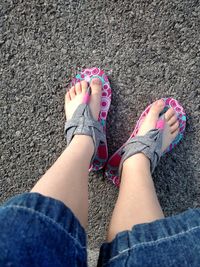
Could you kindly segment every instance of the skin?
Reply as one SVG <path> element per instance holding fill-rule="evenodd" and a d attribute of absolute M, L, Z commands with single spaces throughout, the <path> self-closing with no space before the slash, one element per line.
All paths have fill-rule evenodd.
<path fill-rule="evenodd" d="M 139 153 L 129 158 L 124 162 L 122 171 L 121 182 L 118 198 L 113 212 L 108 231 L 107 237 L 107 241 L 112 241 L 116 235 L 118 233 L 125 230 L 131 230 L 133 226 L 137 224 L 151 222 L 155 220 L 164 218 L 164 215 L 158 200 L 150 170 L 150 163 L 148 158 L 144 154 Z M 178 127 L 179 125 L 175 113 L 173 109 L 169 109 L 165 114 L 165 124 L 163 138 L 162 151 L 164 151 L 174 139 L 178 133 Z M 164 107 L 164 102 L 161 100 L 155 102 L 142 124 L 137 135 L 143 136 L 150 130 L 155 128 L 160 113 Z"/>
<path fill-rule="evenodd" d="M 88 217 L 88 171 L 91 159 L 94 152 L 94 146 L 92 138 L 88 136 L 76 135 L 68 146 L 53 165 L 40 179 L 30 192 L 36 192 L 46 196 L 54 198 L 61 201 L 72 210 L 75 215 L 79 220 L 83 227 L 87 227 Z M 159 219 L 164 217 L 163 213 L 157 198 L 150 170 L 150 162 L 143 153 L 139 153 L 131 157 L 124 162 L 123 167 L 119 195 L 112 216 L 108 231 L 107 240 L 110 241 L 121 231 L 131 229 L 135 224 L 149 222 Z M 65 111 L 67 121 L 71 118 L 78 105 L 82 102 L 83 97 L 87 89 L 87 82 L 83 81 L 78 83 L 67 92 L 65 96 Z M 178 133 L 178 122 L 174 110 L 170 108 L 165 114 L 165 124 L 163 138 L 163 144 L 162 149 L 165 150 L 174 139 Z M 162 100 L 155 102 L 141 126 L 138 135 L 145 135 L 149 130 L 154 128 L 158 119 L 159 113 L 163 110 L 164 104 Z M 97 120 L 99 115 L 102 86 L 101 82 L 98 78 L 94 78 L 91 83 L 91 96 L 89 105 L 94 119 Z"/>
<path fill-rule="evenodd" d="M 41 194 L 61 201 L 72 210 L 75 215 L 79 220 L 83 227 L 87 227 L 88 215 L 88 171 L 91 159 L 94 152 L 94 146 L 92 138 L 88 136 L 76 135 L 74 137 L 69 145 L 53 165 L 41 178 L 32 189 L 31 192 L 36 192 Z M 87 88 L 87 82 L 83 81 L 83 82 L 76 84 L 76 86 L 71 88 L 65 97 L 65 107 L 66 119 L 69 120 L 72 116 L 75 110 L 82 100 Z M 97 121 L 100 109 L 101 91 L 102 85 L 100 80 L 96 78 L 92 80 L 91 87 L 92 92 L 91 93 L 90 108 L 93 116 Z"/>

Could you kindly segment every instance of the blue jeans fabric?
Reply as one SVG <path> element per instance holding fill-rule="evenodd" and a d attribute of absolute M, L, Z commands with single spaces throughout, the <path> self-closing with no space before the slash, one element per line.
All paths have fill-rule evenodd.
<path fill-rule="evenodd" d="M 67 267 L 87 266 L 86 233 L 70 209 L 61 202 L 51 198 L 45 197 L 36 193 L 25 193 L 11 199 L 0 207 L 0 266 L 20 267 L 23 266 L 41 266 Z M 125 231 L 118 234 L 112 242 L 103 244 L 100 251 L 98 266 L 120 267 L 131 266 L 143 266 L 164 267 L 177 266 L 179 267 L 200 266 L 200 209 L 189 210 L 181 214 L 163 219 L 150 223 L 135 225 L 131 231 Z"/>
<path fill-rule="evenodd" d="M 86 235 L 84 230 L 69 208 L 66 207 L 62 202 L 49 198 L 48 198 L 36 193 L 25 193 L 11 199 L 0 208 L 0 266 L 19 267 L 41 267 L 45 266 L 56 267 L 70 266 L 79 267 L 83 267 L 87 266 L 86 239 Z"/>
<path fill-rule="evenodd" d="M 100 253 L 99 266 L 113 267 L 124 266 L 130 266 L 145 267 L 149 266 L 158 267 L 195 267 L 200 266 L 200 209 L 193 210 L 191 209 L 181 214 L 152 222 L 153 223 L 139 224 L 134 226 L 131 231 L 126 231 L 119 233 L 111 243 L 103 244 Z"/>

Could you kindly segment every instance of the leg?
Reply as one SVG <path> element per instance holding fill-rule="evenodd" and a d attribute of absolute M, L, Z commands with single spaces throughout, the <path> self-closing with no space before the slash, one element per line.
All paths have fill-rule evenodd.
<path fill-rule="evenodd" d="M 61 201 L 72 210 L 83 226 L 86 227 L 88 214 L 88 171 L 91 159 L 94 152 L 94 146 L 92 138 L 88 136 L 76 135 L 70 144 L 54 164 L 38 182 L 30 192 L 35 192 L 57 199 Z M 81 83 L 77 83 L 66 95 L 65 100 L 65 108 L 67 120 L 71 118 L 78 105 L 81 103 L 87 88 L 87 83 L 83 80 Z M 100 109 L 101 89 L 101 83 L 99 79 L 96 78 L 91 81 L 91 90 L 92 90 L 90 103 L 90 107 L 92 114 L 97 121 Z"/>
<path fill-rule="evenodd" d="M 137 224 L 150 222 L 165 217 L 160 206 L 155 190 L 150 170 L 150 164 L 148 159 L 143 153 L 139 153 L 124 161 L 119 194 L 113 213 L 109 227 L 107 240 L 110 241 L 120 232 L 126 230 L 130 230 L 133 226 Z M 178 122 L 173 110 L 174 109 L 169 109 L 165 114 L 165 118 L 166 122 L 164 131 L 163 144 L 162 150 L 164 151 L 173 140 L 178 133 Z M 163 103 L 162 100 L 154 103 L 152 107 L 139 130 L 138 135 L 145 135 L 147 132 L 155 127 L 160 113 L 163 109 Z"/>

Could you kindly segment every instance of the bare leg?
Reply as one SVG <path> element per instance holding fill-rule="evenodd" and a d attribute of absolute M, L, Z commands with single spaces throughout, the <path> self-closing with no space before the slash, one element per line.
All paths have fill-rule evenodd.
<path fill-rule="evenodd" d="M 56 199 L 61 201 L 72 210 L 83 226 L 86 227 L 88 218 L 88 171 L 91 159 L 94 152 L 94 146 L 92 138 L 88 136 L 76 135 L 71 142 L 51 168 L 41 178 L 30 192 L 36 192 Z M 78 105 L 81 103 L 87 88 L 87 83 L 84 81 L 77 83 L 75 87 L 72 87 L 65 97 L 65 108 L 67 120 L 71 118 Z M 91 88 L 92 90 L 90 104 L 90 108 L 95 119 L 96 119 L 97 121 L 100 109 L 101 89 L 101 82 L 98 78 L 92 79 Z"/>
<path fill-rule="evenodd" d="M 147 157 L 143 153 L 139 153 L 124 161 L 119 194 L 113 213 L 109 227 L 107 238 L 108 241 L 113 240 L 117 233 L 126 230 L 130 230 L 133 226 L 137 224 L 150 222 L 159 219 L 164 218 L 164 215 L 160 206 L 155 190 L 154 185 L 150 171 L 150 163 Z M 178 122 L 175 113 L 173 109 L 169 109 L 165 114 L 165 118 L 166 122 L 164 131 L 163 144 L 162 150 L 164 151 L 174 139 L 178 133 Z M 155 127 L 160 113 L 163 109 L 164 102 L 160 100 L 155 102 L 141 126 L 138 135 L 145 135 L 147 132 Z"/>

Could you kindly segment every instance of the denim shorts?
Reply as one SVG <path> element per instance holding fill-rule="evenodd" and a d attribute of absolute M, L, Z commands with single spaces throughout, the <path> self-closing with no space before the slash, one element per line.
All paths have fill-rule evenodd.
<path fill-rule="evenodd" d="M 0 207 L 0 266 L 14 267 L 31 266 L 44 267 L 42 266 L 63 267 L 77 267 L 87 266 L 86 234 L 85 231 L 70 209 L 61 202 L 51 198 L 45 197 L 36 193 L 25 193 L 11 199 Z M 98 266 L 120 267 L 131 266 L 139 266 L 143 267 L 150 266 L 157 267 L 174 266 L 187 267 L 191 266 L 195 267 L 200 266 L 200 209 L 190 209 L 184 213 L 149 223 L 136 225 L 129 231 L 120 232 L 111 243 L 105 243 L 101 246 L 99 258 L 98 262 Z"/>

